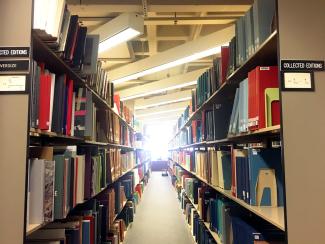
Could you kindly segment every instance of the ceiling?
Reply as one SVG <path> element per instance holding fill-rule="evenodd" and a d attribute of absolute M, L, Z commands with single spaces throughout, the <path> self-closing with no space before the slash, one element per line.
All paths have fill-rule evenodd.
<path fill-rule="evenodd" d="M 165 54 L 167 50 L 172 50 L 190 42 L 194 42 L 205 36 L 215 33 L 234 24 L 235 20 L 246 12 L 254 0 L 131 0 L 67 0 L 69 10 L 74 14 L 78 14 L 83 25 L 87 26 L 90 32 L 106 22 L 123 13 L 131 12 L 140 14 L 144 16 L 144 34 L 126 43 L 121 44 L 100 55 L 104 67 L 113 73 L 118 70 L 126 71 L 138 63 L 142 65 L 147 60 L 155 56 L 159 57 Z M 165 90 L 155 94 L 150 94 L 144 97 L 139 97 L 129 100 L 128 104 L 138 107 L 137 104 L 152 106 L 156 107 L 161 113 L 151 113 L 150 119 L 159 118 L 169 120 L 175 120 L 182 112 L 181 108 L 186 106 L 184 100 L 178 101 L 174 97 L 191 97 L 185 94 L 186 90 L 193 89 L 193 85 L 182 87 L 178 85 L 172 86 L 172 80 L 179 85 L 181 79 L 187 81 L 181 77 L 186 74 L 188 79 L 196 80 L 198 75 L 189 78 L 187 74 L 197 70 L 205 69 L 212 66 L 213 55 L 152 74 L 141 77 L 115 85 L 116 92 L 122 94 L 136 90 L 141 91 L 142 86 L 147 86 L 151 83 L 151 89 L 158 89 L 168 83 L 174 88 Z M 135 110 L 140 120 L 146 110 Z M 147 109 L 148 113 L 154 108 Z M 189 45 L 188 52 L 192 50 Z M 170 109 L 171 105 L 175 109 Z"/>

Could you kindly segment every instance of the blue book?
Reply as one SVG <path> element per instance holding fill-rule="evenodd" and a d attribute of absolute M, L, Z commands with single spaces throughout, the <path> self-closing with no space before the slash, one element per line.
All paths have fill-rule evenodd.
<path fill-rule="evenodd" d="M 224 186 L 223 186 L 225 190 L 231 190 L 232 180 L 231 160 L 231 154 L 228 152 L 223 152 L 223 154 L 221 158 L 222 160 L 222 166 L 224 182 Z"/>
<path fill-rule="evenodd" d="M 249 149 L 248 152 L 249 167 L 250 185 L 250 201 L 251 205 L 257 205 L 256 186 L 258 179 L 259 172 L 263 169 L 273 169 L 275 172 L 276 182 L 277 196 L 277 200 L 278 206 L 283 206 L 284 202 L 283 195 L 283 171 L 281 161 L 281 148 L 264 148 L 262 149 Z M 265 189 L 262 196 L 261 206 L 271 206 L 271 192 L 267 189 Z"/>
<path fill-rule="evenodd" d="M 243 192 L 242 185 L 242 179 L 241 181 L 242 172 L 241 174 L 242 170 L 241 171 L 242 158 L 240 157 L 236 157 L 236 180 L 237 194 L 237 198 L 242 199 L 242 190 Z"/>
<path fill-rule="evenodd" d="M 90 244 L 90 221 L 88 220 L 83 220 L 82 223 L 82 244 Z"/>
<path fill-rule="evenodd" d="M 236 90 L 233 106 L 231 115 L 230 120 L 228 132 L 228 135 L 235 134 L 236 132 L 236 121 L 238 118 L 238 106 L 239 94 L 239 90 L 237 87 Z"/>
<path fill-rule="evenodd" d="M 243 161 L 244 161 L 245 175 L 245 202 L 249 204 L 250 204 L 250 183 L 249 168 L 249 164 L 248 159 L 246 156 Z"/>
<path fill-rule="evenodd" d="M 244 105 L 244 83 L 242 80 L 239 85 L 239 101 L 238 108 L 239 120 L 238 118 L 239 126 L 239 131 L 240 133 L 245 131 L 244 128 L 244 110 L 245 112 Z"/>

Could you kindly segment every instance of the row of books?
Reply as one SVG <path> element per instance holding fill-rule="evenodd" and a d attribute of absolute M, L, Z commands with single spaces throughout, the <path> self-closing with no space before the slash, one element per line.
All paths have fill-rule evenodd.
<path fill-rule="evenodd" d="M 186 220 L 189 226 L 190 226 L 191 232 L 193 236 L 196 243 L 201 244 L 217 244 L 217 243 L 208 229 L 205 225 L 203 220 L 200 217 L 199 213 L 191 203 L 189 199 L 187 198 L 185 194 L 180 193 L 179 195 L 180 203 L 181 201 L 181 206 L 184 212 Z"/>
<path fill-rule="evenodd" d="M 215 243 L 211 236 L 210 232 L 215 232 L 218 236 L 222 243 L 228 244 L 235 243 L 252 243 L 284 243 L 284 233 L 267 223 L 257 218 L 249 217 L 245 211 L 235 204 L 229 201 L 228 201 L 208 186 L 189 175 L 189 174 L 181 169 L 176 169 L 177 187 L 176 185 L 186 218 L 191 227 L 197 243 Z M 205 227 L 208 226 L 210 231 Z M 199 232 L 197 229 L 199 226 Z"/>
<path fill-rule="evenodd" d="M 113 83 L 109 81 L 109 76 L 107 71 L 102 68 L 102 63 L 101 61 L 97 61 L 97 66 L 96 72 L 93 73 L 85 76 L 85 81 L 88 86 L 92 89 L 102 98 L 106 101 L 109 107 L 113 108 L 114 106 L 114 85 Z"/>
<path fill-rule="evenodd" d="M 29 211 L 28 224 L 40 224 L 44 222 L 49 222 L 55 219 L 64 219 L 70 211 L 78 204 L 94 196 L 120 177 L 126 171 L 135 166 L 135 156 L 133 151 L 129 152 L 122 152 L 118 149 L 103 149 L 84 147 L 69 146 L 67 147 L 31 147 L 29 157 L 28 198 L 28 205 Z"/>
<path fill-rule="evenodd" d="M 112 111 L 108 109 L 98 108 L 93 101 L 93 96 L 91 91 L 84 87 L 79 87 L 70 79 L 64 74 L 58 75 L 47 70 L 44 63 L 33 62 L 34 76 L 32 80 L 31 89 L 30 118 L 30 124 L 32 128 L 39 129 L 43 131 L 51 131 L 60 134 L 88 139 L 88 140 L 121 144 L 129 146 L 133 146 L 134 137 L 133 132 L 125 125 L 120 121 L 118 116 Z"/>
<path fill-rule="evenodd" d="M 80 23 L 78 15 L 72 15 L 68 9 L 65 0 L 37 0 L 34 4 L 34 11 L 33 28 L 37 35 L 67 63 L 74 69 L 81 72 L 84 75 L 96 74 L 96 65 L 98 56 L 99 36 L 97 35 L 87 35 L 87 28 Z"/>
<path fill-rule="evenodd" d="M 227 69 L 229 61 L 229 48 L 224 45 L 221 49 L 221 57 L 213 60 L 213 66 L 205 72 L 198 78 L 196 88 L 191 91 L 191 96 L 190 105 L 186 107 L 185 111 L 183 113 L 178 120 L 177 124 L 174 129 L 175 133 L 187 122 L 191 114 L 197 110 L 211 95 L 219 89 L 219 88 L 226 80 Z"/>
<path fill-rule="evenodd" d="M 233 136 L 281 124 L 280 123 L 280 110 L 279 91 L 278 66 L 258 66 L 248 73 L 248 78 L 242 81 L 236 91 L 234 98 L 212 105 L 210 109 L 203 110 L 200 118 L 193 120 L 191 124 L 186 130 L 182 130 L 174 139 L 170 145 L 171 147 L 188 145 L 198 142 L 220 140 Z"/>
<path fill-rule="evenodd" d="M 234 100 L 234 103 L 230 118 L 228 132 L 229 135 L 234 135 L 245 132 L 253 131 L 280 124 L 280 110 L 279 91 L 278 68 L 277 66 L 271 66 L 261 67 L 259 66 L 248 73 L 248 78 L 239 83 L 239 88 L 237 88 Z"/>
<path fill-rule="evenodd" d="M 231 41 L 229 45 L 230 49 L 230 53 L 228 75 L 234 72 L 234 70 L 242 65 L 249 57 L 253 55 L 260 46 L 271 34 L 276 28 L 276 20 L 275 9 L 276 7 L 275 0 L 255 0 L 253 5 L 246 13 L 246 14 L 238 19 L 235 24 L 235 37 Z"/>
<path fill-rule="evenodd" d="M 115 94 L 113 98 L 114 102 L 114 108 L 117 113 L 123 118 L 124 118 L 129 125 L 134 126 L 134 116 L 133 111 L 126 106 L 124 102 L 120 100 L 120 98 L 119 94 Z"/>
<path fill-rule="evenodd" d="M 213 93 L 217 91 L 220 87 L 226 80 L 227 71 L 229 60 L 229 47 L 225 46 L 221 46 L 221 57 L 214 60 L 213 62 L 213 66 L 205 72 L 198 78 L 196 88 L 192 90 L 191 109 L 191 113 L 196 111 L 209 97 L 213 95 Z"/>
<path fill-rule="evenodd" d="M 86 244 L 105 243 L 120 244 L 124 239 L 125 231 L 130 223 L 133 222 L 134 214 L 134 205 L 132 201 L 128 201 L 125 207 L 117 219 L 113 222 L 112 226 L 108 227 L 108 213 L 106 203 L 95 199 L 92 199 L 82 206 L 78 206 L 77 208 L 73 209 L 66 220 L 53 222 L 27 236 L 25 243 L 32 244 L 32 243 L 57 244 L 63 243 L 70 244 L 77 244 L 81 243 Z"/>
<path fill-rule="evenodd" d="M 244 201 L 248 204 L 258 206 L 271 206 L 275 207 L 284 205 L 283 178 L 283 171 L 281 161 L 281 148 L 242 148 L 244 149 L 225 148 L 222 150 L 215 150 L 211 148 L 206 151 L 187 151 L 173 152 L 172 159 L 210 184 L 226 191 L 231 191 L 232 195 Z"/>

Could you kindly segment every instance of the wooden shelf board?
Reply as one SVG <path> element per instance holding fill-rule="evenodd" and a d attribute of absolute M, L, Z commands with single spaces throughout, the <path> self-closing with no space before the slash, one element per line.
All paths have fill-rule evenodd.
<path fill-rule="evenodd" d="M 252 206 L 241 200 L 232 195 L 230 191 L 225 190 L 219 187 L 213 185 L 209 183 L 204 179 L 188 169 L 177 162 L 170 160 L 172 161 L 178 165 L 186 171 L 195 177 L 220 193 L 229 199 L 233 200 L 234 201 L 251 212 L 255 214 L 270 223 L 282 230 L 285 231 L 284 216 L 284 207 L 268 207 Z"/>
<path fill-rule="evenodd" d="M 43 227 L 47 224 L 49 223 L 43 222 L 45 223 L 35 224 L 29 224 L 26 228 L 26 235 L 29 235 Z"/>
<path fill-rule="evenodd" d="M 114 220 L 113 218 L 113 222 L 116 220 L 119 215 L 124 209 L 126 205 L 127 201 L 124 201 L 122 204 L 122 206 L 119 213 L 115 215 Z"/>
<path fill-rule="evenodd" d="M 280 125 L 276 125 L 276 126 L 269 127 L 259 130 L 238 135 L 229 137 L 224 139 L 212 141 L 207 141 L 196 143 L 191 144 L 183 146 L 172 148 L 168 150 L 171 151 L 188 148 L 194 148 L 202 146 L 207 146 L 215 144 L 220 144 L 236 142 L 236 141 L 243 140 L 247 141 L 252 140 L 252 141 L 261 139 L 257 137 L 261 136 L 271 136 L 269 135 L 275 136 L 280 134 Z"/>
<path fill-rule="evenodd" d="M 118 144 L 113 143 L 109 143 L 93 141 L 82 138 L 72 136 L 62 135 L 58 134 L 54 132 L 43 131 L 38 129 L 30 128 L 30 136 L 35 137 L 40 137 L 44 136 L 54 138 L 66 139 L 75 141 L 76 144 L 86 144 L 91 145 L 104 146 L 120 148 L 125 149 L 136 150 L 136 148 L 129 146 Z"/>

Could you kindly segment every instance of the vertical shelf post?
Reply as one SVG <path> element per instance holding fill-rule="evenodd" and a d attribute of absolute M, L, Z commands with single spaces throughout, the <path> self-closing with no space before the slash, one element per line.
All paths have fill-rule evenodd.
<path fill-rule="evenodd" d="M 281 91 L 282 115 L 282 137 L 285 175 L 286 201 L 286 225 L 288 244 L 323 243 L 324 239 L 323 228 L 325 224 L 325 184 L 324 179 L 325 165 L 324 161 L 325 115 L 324 109 L 325 101 L 325 71 L 314 72 L 315 91 Z M 307 2 L 302 0 L 295 1 L 287 0 L 278 0 L 279 54 L 279 66 L 282 60 L 325 60 L 325 33 L 324 29 L 325 17 L 324 13 L 325 7 L 325 1 L 313 0 Z"/>
<path fill-rule="evenodd" d="M 25 230 L 25 218 L 26 212 L 25 208 L 26 202 L 26 176 L 28 140 L 28 93 L 29 69 L 5 71 L 6 67 L 3 65 L 0 69 L 0 171 L 0 197 L 1 195 L 0 207 L 2 211 L 0 223 L 0 243 L 20 244 L 24 242 Z M 7 47 L 25 47 L 30 48 L 31 44 L 32 6 L 32 0 L 11 0 L 9 1 L 1 1 L 0 14 L 0 46 L 1 50 Z M 13 75 L 20 75 L 23 79 L 26 78 L 25 91 L 19 91 L 11 87 L 11 92 L 7 91 L 5 83 L 8 81 L 8 77 Z M 24 60 L 25 64 L 29 62 L 31 54 L 27 57 L 23 58 L 13 57 L 7 57 L 0 54 L 0 62 L 3 64 L 7 62 Z"/>

